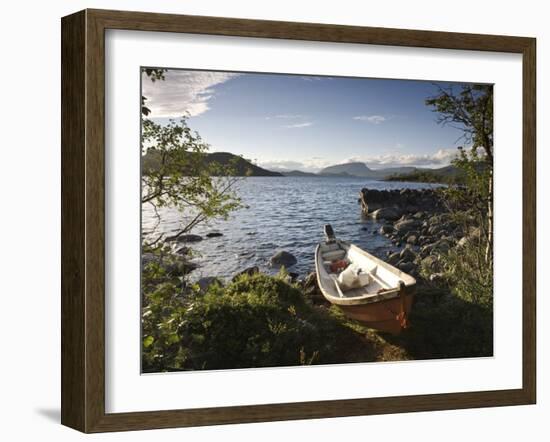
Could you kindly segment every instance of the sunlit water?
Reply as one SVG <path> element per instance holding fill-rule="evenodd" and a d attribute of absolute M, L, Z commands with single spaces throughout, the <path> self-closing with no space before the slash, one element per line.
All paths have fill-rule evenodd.
<path fill-rule="evenodd" d="M 238 182 L 238 193 L 246 207 L 234 212 L 227 221 L 215 221 L 196 227 L 191 233 L 203 236 L 203 241 L 188 244 L 196 255 L 193 260 L 201 266 L 191 274 L 194 280 L 204 276 L 216 276 L 226 279 L 246 268 L 257 265 L 263 272 L 276 273 L 278 268 L 269 267 L 270 258 L 279 250 L 289 251 L 297 258 L 297 263 L 288 270 L 303 276 L 314 269 L 314 252 L 316 244 L 323 239 L 323 226 L 328 223 L 333 226 L 336 236 L 354 243 L 377 256 L 384 257 L 387 251 L 396 249 L 387 238 L 377 233 L 381 223 L 362 217 L 358 198 L 360 189 L 364 187 L 379 189 L 426 188 L 431 184 L 375 181 L 357 178 L 251 177 Z M 161 213 L 161 223 L 157 230 L 169 235 L 179 230 L 183 215 L 173 209 L 163 209 Z M 150 206 L 143 205 L 142 221 L 144 233 L 149 231 L 156 222 Z M 224 236 L 209 238 L 204 237 L 208 232 L 220 232 Z"/>

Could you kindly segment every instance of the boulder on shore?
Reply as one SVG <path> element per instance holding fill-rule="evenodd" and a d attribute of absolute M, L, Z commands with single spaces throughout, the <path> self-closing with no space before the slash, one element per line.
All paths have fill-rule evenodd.
<path fill-rule="evenodd" d="M 179 248 L 174 252 L 180 255 L 188 255 L 191 253 L 191 249 L 189 247 L 185 246 Z"/>
<path fill-rule="evenodd" d="M 406 273 L 411 273 L 416 268 L 414 264 L 411 262 L 406 262 L 404 261 L 400 263 L 397 266 L 400 270 Z"/>
<path fill-rule="evenodd" d="M 174 277 L 181 277 L 186 275 L 199 267 L 198 264 L 188 260 L 186 258 L 177 256 L 172 254 L 171 259 L 165 260 L 160 264 L 166 271 L 170 275 Z"/>
<path fill-rule="evenodd" d="M 253 267 L 249 267 L 235 274 L 232 279 L 233 283 L 237 278 L 243 275 L 246 275 L 251 276 L 260 272 L 259 267 L 257 266 L 251 266 Z"/>
<path fill-rule="evenodd" d="M 416 255 L 414 252 L 410 247 L 411 246 L 406 246 L 400 253 L 400 259 L 406 262 L 414 261 L 415 257 L 416 259 Z"/>
<path fill-rule="evenodd" d="M 403 219 L 395 223 L 394 227 L 396 231 L 400 232 L 404 232 L 414 229 L 412 228 L 417 228 L 419 224 L 417 220 L 413 219 Z"/>
<path fill-rule="evenodd" d="M 153 253 L 152 253 L 147 252 L 143 253 L 141 257 L 142 265 L 144 266 L 152 262 L 158 261 L 159 260 L 158 256 Z"/>
<path fill-rule="evenodd" d="M 302 282 L 302 288 L 304 295 L 308 298 L 315 304 L 323 304 L 327 303 L 326 299 L 324 298 L 318 285 L 317 276 L 315 271 L 308 274 Z"/>
<path fill-rule="evenodd" d="M 398 252 L 394 252 L 389 255 L 387 259 L 387 262 L 392 265 L 396 265 L 399 261 L 401 259 L 400 257 L 400 253 Z"/>
<path fill-rule="evenodd" d="M 398 219 L 399 219 L 402 214 L 397 208 L 391 207 L 386 207 L 375 210 L 371 215 L 374 220 L 386 219 L 384 220 L 394 221 Z"/>
<path fill-rule="evenodd" d="M 304 291 L 308 292 L 312 291 L 313 292 L 320 290 L 319 289 L 317 281 L 317 276 L 315 271 L 310 273 L 304 278 L 303 285 Z"/>
<path fill-rule="evenodd" d="M 214 284 L 219 284 L 217 285 L 223 286 L 222 282 L 219 278 L 211 276 L 206 276 L 208 277 L 203 277 L 198 280 L 197 283 L 198 284 L 200 293 L 205 293 L 210 286 Z"/>

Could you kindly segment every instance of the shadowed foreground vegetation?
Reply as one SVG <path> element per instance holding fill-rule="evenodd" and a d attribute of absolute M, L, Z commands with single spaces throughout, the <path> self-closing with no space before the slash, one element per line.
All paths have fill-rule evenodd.
<path fill-rule="evenodd" d="M 330 309 L 314 306 L 303 297 L 302 293 L 295 284 L 287 282 L 288 277 L 283 273 L 274 277 L 258 273 L 253 275 L 242 275 L 225 287 L 215 282 L 203 293 L 196 287 L 188 288 L 184 294 L 179 294 L 177 284 L 162 283 L 145 296 L 145 305 L 143 309 L 143 372 L 184 370 L 239 368 L 323 364 L 377 360 L 383 350 L 378 342 L 371 342 L 347 325 Z"/>
<path fill-rule="evenodd" d="M 150 291 L 144 296 L 143 319 L 143 372 L 286 366 L 459 357 L 488 356 L 492 354 L 492 333 L 487 332 L 487 325 L 493 319 L 490 311 L 454 295 L 427 287 L 420 288 L 411 319 L 412 326 L 397 337 L 370 330 L 359 322 L 347 319 L 337 307 L 326 304 L 316 305 L 304 294 L 300 284 L 290 282 L 287 273 L 283 272 L 276 276 L 262 274 L 242 275 L 224 287 L 216 281 L 203 292 L 196 286 L 181 288 L 176 280 L 149 286 Z"/>

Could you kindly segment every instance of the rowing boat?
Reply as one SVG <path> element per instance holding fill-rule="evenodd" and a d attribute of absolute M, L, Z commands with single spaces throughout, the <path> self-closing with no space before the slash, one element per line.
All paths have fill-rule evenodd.
<path fill-rule="evenodd" d="M 411 310 L 416 283 L 414 278 L 353 244 L 335 238 L 332 227 L 328 224 L 325 228 L 326 239 L 316 246 L 315 261 L 318 285 L 323 296 L 331 303 L 339 307 L 349 318 L 363 322 L 369 327 L 382 331 L 397 334 L 404 328 L 408 327 L 408 316 Z"/>

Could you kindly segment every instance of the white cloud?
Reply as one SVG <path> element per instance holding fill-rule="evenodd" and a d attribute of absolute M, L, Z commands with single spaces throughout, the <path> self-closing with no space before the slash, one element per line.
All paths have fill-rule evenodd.
<path fill-rule="evenodd" d="M 214 87 L 238 76 L 239 74 L 219 72 L 175 70 L 168 70 L 165 75 L 165 80 L 158 80 L 153 82 L 143 73 L 142 94 L 147 98 L 146 105 L 151 111 L 151 117 L 167 117 L 178 118 L 184 115 L 197 116 L 209 110 L 209 101 L 215 96 Z"/>
<path fill-rule="evenodd" d="M 385 154 L 374 156 L 362 156 L 349 158 L 346 162 L 364 162 L 370 167 L 377 169 L 391 167 L 409 166 L 420 167 L 442 167 L 450 164 L 451 160 L 455 158 L 458 152 L 457 149 L 448 149 L 440 149 L 433 154 L 414 154 L 392 153 Z"/>
<path fill-rule="evenodd" d="M 296 122 L 285 124 L 280 127 L 289 129 L 302 128 L 308 127 L 313 125 L 315 123 L 312 121 L 305 121 L 310 118 L 308 115 L 296 114 L 278 114 L 270 116 L 263 117 L 267 120 L 284 120 L 289 121 L 295 120 Z"/>
<path fill-rule="evenodd" d="M 267 160 L 258 162 L 258 165 L 269 170 L 278 171 L 285 171 L 298 170 L 306 172 L 317 172 L 323 168 L 336 163 L 319 157 L 313 157 L 302 161 L 284 160 Z"/>
<path fill-rule="evenodd" d="M 309 76 L 301 76 L 301 79 L 307 81 L 320 81 L 324 79 L 332 79 L 329 77 Z"/>
<path fill-rule="evenodd" d="M 292 129 L 293 128 L 303 128 L 311 126 L 315 123 L 311 122 L 304 122 L 302 123 L 297 123 L 293 124 L 285 125 L 283 127 Z"/>
<path fill-rule="evenodd" d="M 267 116 L 265 118 L 266 120 L 279 119 L 299 119 L 308 118 L 307 116 L 299 114 L 277 114 L 279 115 Z"/>
<path fill-rule="evenodd" d="M 285 119 L 297 119 L 306 118 L 306 116 L 298 114 L 278 114 L 280 115 L 275 115 L 274 118 Z"/>
<path fill-rule="evenodd" d="M 258 163 L 260 167 L 275 171 L 304 170 L 304 163 L 296 161 L 288 160 L 272 160 L 270 161 L 262 161 Z"/>
<path fill-rule="evenodd" d="M 379 124 L 383 122 L 387 121 L 388 118 L 385 117 L 380 115 L 361 115 L 357 116 L 354 116 L 353 119 L 355 120 L 368 122 L 372 124 Z"/>

